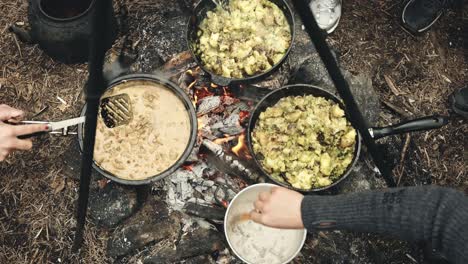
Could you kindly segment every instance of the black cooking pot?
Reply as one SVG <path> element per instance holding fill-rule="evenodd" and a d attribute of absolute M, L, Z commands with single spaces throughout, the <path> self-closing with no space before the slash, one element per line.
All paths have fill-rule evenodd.
<path fill-rule="evenodd" d="M 163 172 L 143 180 L 126 180 L 118 177 L 114 174 L 102 168 L 94 162 L 93 166 L 99 173 L 108 178 L 119 183 L 129 185 L 139 185 L 148 184 L 155 181 L 160 180 L 170 175 L 184 163 L 192 151 L 194 147 L 197 137 L 197 119 L 194 107 L 191 101 L 184 91 L 173 83 L 158 76 L 149 74 L 128 74 L 115 79 L 109 83 L 107 90 L 109 89 L 123 83 L 129 83 L 133 81 L 150 81 L 170 89 L 182 100 L 189 114 L 191 129 L 190 138 L 186 148 L 181 157 L 170 167 Z M 78 128 L 78 138 L 81 151 L 83 151 L 83 138 L 84 126 L 80 125 Z M 81 111 L 81 116 L 84 116 L 86 112 L 86 104 Z"/>
<path fill-rule="evenodd" d="M 357 133 L 353 160 L 341 177 L 330 185 L 323 187 L 311 189 L 299 189 L 292 186 L 288 183 L 278 181 L 265 170 L 261 162 L 262 157 L 256 154 L 253 149 L 252 134 L 260 114 L 270 107 L 274 105 L 282 98 L 290 96 L 297 96 L 312 95 L 316 97 L 322 97 L 336 102 L 343 110 L 345 108 L 342 102 L 337 96 L 330 92 L 316 86 L 303 84 L 297 84 L 284 87 L 274 91 L 265 96 L 257 105 L 251 115 L 247 131 L 247 141 L 249 150 L 252 155 L 255 162 L 261 172 L 271 180 L 277 184 L 301 192 L 317 192 L 326 190 L 335 186 L 341 182 L 347 177 L 358 160 L 361 148 L 361 137 L 358 131 L 356 130 Z M 447 124 L 448 120 L 444 117 L 438 116 L 431 116 L 400 123 L 389 127 L 373 128 L 369 129 L 370 134 L 375 139 L 387 136 L 409 132 L 439 128 Z"/>
<path fill-rule="evenodd" d="M 216 4 L 214 4 L 212 0 L 201 0 L 194 9 L 193 13 L 188 22 L 187 35 L 187 40 L 188 46 L 196 63 L 207 73 L 210 75 L 212 82 L 218 85 L 225 86 L 232 84 L 241 84 L 252 83 L 265 78 L 270 75 L 282 65 L 290 52 L 295 35 L 295 22 L 293 12 L 285 0 L 269 0 L 278 6 L 283 11 L 291 30 L 291 43 L 287 51 L 281 60 L 270 69 L 265 72 L 243 78 L 227 78 L 216 74 L 207 69 L 203 64 L 199 54 L 197 54 L 195 46 L 198 41 L 198 37 L 197 34 L 199 25 L 206 16 L 207 12 L 216 8 Z"/>
<path fill-rule="evenodd" d="M 95 0 L 28 0 L 29 4 L 28 11 L 28 18 L 31 30 L 27 31 L 16 26 L 9 28 L 22 40 L 31 43 L 37 43 L 45 53 L 55 59 L 65 63 L 75 63 L 87 61 L 89 52 L 88 45 L 91 34 L 91 19 L 94 15 L 95 11 Z M 117 35 L 117 26 L 112 6 L 109 6 L 106 10 L 109 14 L 106 23 L 106 34 L 104 38 L 106 48 L 110 48 Z"/>

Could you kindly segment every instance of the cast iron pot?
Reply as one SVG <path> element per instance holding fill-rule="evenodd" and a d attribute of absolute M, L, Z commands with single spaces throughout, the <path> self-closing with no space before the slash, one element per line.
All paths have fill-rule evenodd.
<path fill-rule="evenodd" d="M 260 114 L 270 107 L 274 105 L 282 98 L 290 96 L 295 96 L 312 95 L 316 97 L 322 97 L 333 101 L 340 105 L 341 109 L 345 109 L 344 105 L 338 97 L 332 93 L 316 86 L 304 84 L 297 84 L 284 87 L 274 91 L 265 96 L 256 106 L 250 117 L 249 124 L 247 130 L 247 141 L 249 150 L 252 155 L 255 162 L 258 167 L 263 174 L 275 183 L 284 187 L 305 193 L 323 191 L 331 188 L 337 185 L 345 179 L 350 173 L 358 160 L 361 148 L 361 137 L 358 131 L 356 130 L 357 133 L 353 160 L 345 171 L 338 180 L 336 180 L 330 185 L 324 187 L 309 189 L 299 189 L 292 186 L 288 183 L 280 182 L 270 175 L 263 167 L 261 161 L 262 157 L 256 154 L 253 149 L 253 145 L 252 134 Z M 375 139 L 381 138 L 386 136 L 410 132 L 440 128 L 449 122 L 445 117 L 437 116 L 431 116 L 412 120 L 391 126 L 378 128 L 369 128 L 370 135 Z"/>
<path fill-rule="evenodd" d="M 170 175 L 184 163 L 192 151 L 196 142 L 198 129 L 197 126 L 197 119 L 194 107 L 190 99 L 183 90 L 171 82 L 159 76 L 148 74 L 128 74 L 115 79 L 109 83 L 107 90 L 122 83 L 134 81 L 150 81 L 168 88 L 174 92 L 183 102 L 189 114 L 191 129 L 190 138 L 186 148 L 181 157 L 170 167 L 164 171 L 158 174 L 143 180 L 128 180 L 117 177 L 116 175 L 102 168 L 94 162 L 92 167 L 95 169 L 102 175 L 116 182 L 127 185 L 139 185 L 148 184 L 155 181 L 160 180 Z M 78 138 L 81 151 L 83 151 L 83 140 L 84 126 L 78 126 Z M 86 111 L 86 104 L 81 111 L 81 116 L 84 116 Z"/>
<path fill-rule="evenodd" d="M 199 54 L 195 51 L 195 46 L 198 41 L 197 31 L 198 33 L 198 26 L 206 16 L 207 12 L 216 8 L 216 6 L 212 0 L 201 0 L 195 7 L 192 15 L 189 19 L 187 31 L 187 40 L 188 46 L 196 63 L 208 74 L 210 75 L 212 82 L 218 85 L 225 86 L 233 84 L 243 84 L 252 83 L 263 79 L 269 76 L 283 64 L 290 52 L 295 35 L 295 22 L 293 12 L 285 0 L 269 0 L 278 6 L 283 12 L 289 24 L 291 32 L 291 43 L 288 49 L 282 59 L 270 69 L 268 71 L 251 76 L 240 78 L 227 78 L 216 74 L 207 69 L 204 65 Z"/>
<path fill-rule="evenodd" d="M 21 40 L 31 43 L 37 43 L 46 54 L 59 61 L 66 63 L 77 63 L 87 61 L 89 52 L 88 47 L 89 39 L 91 35 L 91 19 L 94 15 L 95 9 L 95 0 L 28 0 L 29 5 L 28 12 L 28 18 L 31 30 L 27 31 L 16 26 L 12 26 L 11 30 L 18 35 Z M 117 35 L 117 26 L 112 6 L 106 9 L 108 20 L 106 23 L 106 36 L 104 37 L 106 48 L 110 48 Z"/>

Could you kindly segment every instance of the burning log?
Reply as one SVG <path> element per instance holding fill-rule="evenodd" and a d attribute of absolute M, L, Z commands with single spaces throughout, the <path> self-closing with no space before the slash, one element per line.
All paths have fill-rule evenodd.
<path fill-rule="evenodd" d="M 236 159 L 232 156 L 224 152 L 223 147 L 209 140 L 206 139 L 201 143 L 209 150 L 219 159 L 231 169 L 228 173 L 234 174 L 238 174 L 250 183 L 265 182 L 264 178 L 258 174 L 245 167 L 240 161 Z"/>
<path fill-rule="evenodd" d="M 112 234 L 108 241 L 107 250 L 109 256 L 114 257 L 124 256 L 149 244 L 160 241 L 164 239 L 175 240 L 179 235 L 181 227 L 180 215 L 176 213 L 168 214 L 165 203 L 157 199 L 150 199 L 136 215 L 117 228 Z"/>
<path fill-rule="evenodd" d="M 188 202 L 183 209 L 185 213 L 210 220 L 214 220 L 223 221 L 225 213 L 225 209 L 224 208 L 208 206 L 199 204 L 198 203 Z"/>
<path fill-rule="evenodd" d="M 221 234 L 213 229 L 206 229 L 201 227 L 193 231 L 182 237 L 180 243 L 175 247 L 172 245 L 156 248 L 147 253 L 136 262 L 140 263 L 149 264 L 175 263 L 184 259 L 193 258 L 199 256 L 213 253 L 224 249 L 225 247 Z"/>
<path fill-rule="evenodd" d="M 219 108 L 222 107 L 222 103 L 221 98 L 220 96 L 209 96 L 204 98 L 199 101 L 199 105 L 197 111 L 197 116 L 201 116 L 209 113 L 214 111 Z"/>
<path fill-rule="evenodd" d="M 188 82 L 190 80 L 190 76 L 186 76 L 184 73 L 190 69 L 195 67 L 196 65 L 189 51 L 185 51 L 178 54 L 168 61 L 154 72 L 156 74 L 161 74 L 172 81 L 180 84 Z M 181 88 L 185 88 L 185 87 L 181 85 Z"/>

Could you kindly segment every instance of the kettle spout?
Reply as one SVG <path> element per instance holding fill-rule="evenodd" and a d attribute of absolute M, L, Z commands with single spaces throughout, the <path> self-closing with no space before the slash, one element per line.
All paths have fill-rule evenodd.
<path fill-rule="evenodd" d="M 30 31 L 29 31 L 17 26 L 18 25 L 12 25 L 9 27 L 9 31 L 15 34 L 19 39 L 21 41 L 28 44 L 34 44 L 35 42 L 33 37 Z"/>

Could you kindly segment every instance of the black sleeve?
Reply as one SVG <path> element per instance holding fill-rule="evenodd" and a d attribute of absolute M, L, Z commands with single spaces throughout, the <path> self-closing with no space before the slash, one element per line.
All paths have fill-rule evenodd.
<path fill-rule="evenodd" d="M 430 242 L 433 248 L 438 251 L 452 263 L 468 263 L 468 198 L 462 193 L 451 189 L 432 186 L 421 187 L 399 188 L 333 196 L 304 196 L 301 209 L 303 222 L 308 231 L 328 229 L 336 229 L 389 235 L 400 239 L 414 241 L 425 241 Z"/>

